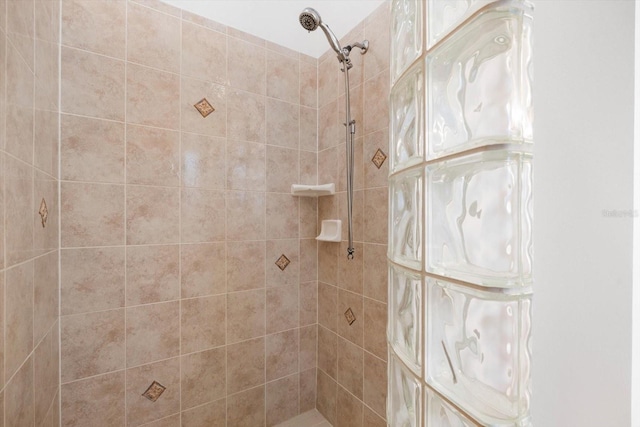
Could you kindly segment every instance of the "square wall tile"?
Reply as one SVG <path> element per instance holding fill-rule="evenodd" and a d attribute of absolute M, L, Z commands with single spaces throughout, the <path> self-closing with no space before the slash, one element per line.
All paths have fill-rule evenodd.
<path fill-rule="evenodd" d="M 229 37 L 228 42 L 228 50 L 235 53 L 228 57 L 228 78 L 230 86 L 242 90 L 262 95 L 266 95 L 266 52 L 263 46 L 259 46 L 245 41 L 235 37 Z"/>
<path fill-rule="evenodd" d="M 225 152 L 225 139 L 187 133 L 182 132 L 181 138 L 182 186 L 187 187 L 193 187 L 211 189 L 225 189 L 226 180 L 225 173 L 225 167 L 227 163 Z"/>
<path fill-rule="evenodd" d="M 4 205 L 5 221 L 4 225 L 5 237 L 5 255 L 6 261 L 5 268 L 33 257 L 34 244 L 34 220 L 37 209 L 33 204 L 34 185 L 33 176 L 33 168 L 10 156 L 4 155 L 4 180 L 5 184 Z"/>
<path fill-rule="evenodd" d="M 337 323 L 339 319 L 338 316 L 338 291 L 335 286 L 326 284 L 322 282 L 318 282 L 318 323 L 328 329 L 336 333 L 338 329 Z"/>
<path fill-rule="evenodd" d="M 265 194 L 254 192 L 227 192 L 227 234 L 226 236 L 228 240 L 263 240 L 265 237 Z"/>
<path fill-rule="evenodd" d="M 290 286 L 299 284 L 299 278 L 300 260 L 299 253 L 299 240 L 295 239 L 287 239 L 285 240 L 267 240 L 266 245 L 267 268 L 266 287 Z M 283 254 L 289 261 L 284 271 L 275 263 Z"/>
<path fill-rule="evenodd" d="M 126 141 L 126 159 L 127 183 L 132 184 L 167 186 L 179 186 L 179 153 L 180 139 L 179 132 L 129 124 L 127 128 Z"/>
<path fill-rule="evenodd" d="M 230 140 L 227 143 L 226 185 L 228 190 L 243 190 L 264 191 L 266 180 L 266 164 L 265 162 L 266 150 L 265 144 L 258 143 Z"/>
<path fill-rule="evenodd" d="M 315 108 L 310 108 L 301 106 L 299 114 L 300 116 L 300 127 L 299 131 L 300 133 L 299 139 L 300 149 L 312 152 L 317 152 L 318 148 L 317 137 L 318 139 L 318 110 Z"/>
<path fill-rule="evenodd" d="M 337 384 L 334 379 L 330 377 L 320 369 L 317 370 L 317 399 L 316 403 L 318 411 L 334 426 L 336 422 L 337 412 Z"/>
<path fill-rule="evenodd" d="M 266 99 L 263 95 L 236 90 L 230 90 L 227 99 L 227 136 L 229 139 L 265 143 L 265 105 Z"/>
<path fill-rule="evenodd" d="M 266 384 L 266 422 L 268 426 L 274 426 L 298 415 L 299 411 L 299 376 L 296 374 Z"/>
<path fill-rule="evenodd" d="M 180 358 L 174 358 L 163 361 L 130 369 L 126 371 L 126 407 L 127 425 L 138 425 L 157 420 L 178 412 L 180 408 Z M 142 395 L 153 381 L 156 381 L 166 388 L 154 403 Z"/>
<path fill-rule="evenodd" d="M 173 129 L 180 129 L 180 124 L 179 102 L 180 98 L 180 80 L 178 75 L 155 70 L 129 63 L 127 67 L 127 122 L 137 124 Z"/>
<path fill-rule="evenodd" d="M 95 425 L 97 419 L 105 426 L 125 426 L 125 371 L 120 371 L 112 373 L 93 377 L 83 380 L 61 385 L 61 391 L 62 425 L 77 427 L 91 425 Z"/>
<path fill-rule="evenodd" d="M 123 309 L 67 316 L 61 317 L 61 378 L 63 383 L 124 369 L 125 365 L 125 314 Z"/>
<path fill-rule="evenodd" d="M 236 393 L 265 383 L 265 339 L 261 337 L 256 339 L 244 341 L 240 343 L 230 345 L 226 347 L 227 355 L 227 376 L 228 380 L 227 391 L 228 394 Z"/>
<path fill-rule="evenodd" d="M 318 245 L 315 239 L 304 238 L 300 240 L 300 281 L 303 282 L 316 281 L 318 277 Z"/>
<path fill-rule="evenodd" d="M 5 381 L 10 379 L 33 350 L 34 300 L 34 262 L 30 261 L 7 270 L 5 280 L 5 320 L 4 375 Z"/>
<path fill-rule="evenodd" d="M 122 0 L 63 0 L 62 5 L 62 44 L 117 58 L 124 59 L 125 55 L 125 32 L 126 2 Z"/>
<path fill-rule="evenodd" d="M 290 194 L 270 193 L 266 193 L 266 235 L 267 239 L 275 239 L 298 238 L 299 234 L 299 201 L 297 197 L 294 197 Z"/>
<path fill-rule="evenodd" d="M 179 245 L 166 245 L 157 246 L 131 246 L 127 248 L 126 263 L 126 305 L 129 306 L 173 300 L 179 298 Z"/>
<path fill-rule="evenodd" d="M 34 393 L 34 372 L 33 357 L 30 356 L 7 384 L 4 390 L 4 420 L 7 426 L 29 426 L 34 425 L 35 420 Z"/>
<path fill-rule="evenodd" d="M 179 301 L 133 307 L 126 310 L 127 321 L 126 334 L 126 350 L 127 368 L 164 359 L 179 355 L 180 348 L 179 323 Z M 153 381 L 149 380 L 147 386 Z M 139 392 L 144 392 L 145 388 Z"/>
<path fill-rule="evenodd" d="M 316 395 L 317 369 L 313 368 L 299 373 L 299 406 L 300 404 L 299 411 L 302 413 L 312 410 L 316 408 Z"/>
<path fill-rule="evenodd" d="M 178 243 L 179 237 L 178 221 L 179 215 L 179 188 L 137 186 L 129 185 L 127 189 L 127 244 L 149 244 Z"/>
<path fill-rule="evenodd" d="M 387 252 L 387 246 L 378 244 L 364 244 L 363 254 L 364 260 L 364 296 L 383 302 L 387 303 L 388 285 L 387 270 L 386 263 L 381 261 L 385 260 Z"/>
<path fill-rule="evenodd" d="M 268 145 L 281 146 L 293 149 L 298 149 L 299 145 L 299 135 L 300 111 L 298 103 L 292 104 L 288 102 L 270 98 L 267 98 L 266 111 L 266 141 Z"/>
<path fill-rule="evenodd" d="M 267 96 L 298 105 L 300 98 L 299 82 L 300 78 L 299 63 L 297 56 L 286 56 L 269 50 L 267 51 L 266 74 L 266 92 Z"/>
<path fill-rule="evenodd" d="M 236 292 L 227 294 L 227 343 L 233 343 L 265 335 L 265 289 L 248 291 Z"/>
<path fill-rule="evenodd" d="M 180 40 L 180 33 L 181 23 L 179 17 L 174 17 L 128 1 L 127 20 L 127 59 L 132 62 L 167 71 L 176 73 L 180 72 L 180 55 L 181 51 Z"/>
<path fill-rule="evenodd" d="M 117 183 L 124 183 L 124 123 L 61 114 L 61 146 L 60 151 L 61 159 L 61 178 L 66 180 Z"/>
<path fill-rule="evenodd" d="M 58 177 L 59 165 L 59 161 L 58 144 L 59 140 L 58 131 L 59 125 L 59 112 L 46 111 L 35 108 L 34 117 L 34 166 L 53 177 Z M 57 88 L 56 90 L 56 100 L 57 98 Z"/>
<path fill-rule="evenodd" d="M 299 293 L 299 318 L 300 326 L 311 325 L 318 322 L 317 318 L 318 298 L 318 282 L 313 282 L 301 283 Z"/>
<path fill-rule="evenodd" d="M 124 244 L 124 186 L 105 184 L 90 184 L 63 182 L 61 186 L 61 247 L 72 247 L 120 245 Z"/>
<path fill-rule="evenodd" d="M 223 345 L 225 344 L 226 311 L 224 295 L 220 295 L 182 300 L 181 325 L 182 339 L 181 337 L 182 354 L 203 350 Z"/>
<path fill-rule="evenodd" d="M 125 248 L 120 246 L 115 248 L 98 248 L 66 249 L 60 250 L 61 266 L 61 287 L 60 291 L 61 299 L 61 315 L 75 314 L 79 313 L 104 310 L 123 307 L 125 298 Z"/>
<path fill-rule="evenodd" d="M 291 185 L 299 182 L 299 150 L 284 148 L 268 145 L 266 154 L 267 164 L 267 171 L 266 175 L 267 191 L 272 192 L 285 193 L 291 198 L 297 201 L 299 199 L 291 197 Z"/>
<path fill-rule="evenodd" d="M 246 241 L 236 242 L 230 241 L 226 243 L 227 251 L 227 288 L 229 292 L 263 288 L 265 287 L 265 267 L 266 245 L 264 241 Z"/>
<path fill-rule="evenodd" d="M 235 427 L 252 427 L 265 425 L 265 387 L 261 386 L 236 394 L 232 395 L 227 398 L 227 425 L 231 425 Z"/>
<path fill-rule="evenodd" d="M 227 268 L 225 258 L 226 256 L 225 245 L 222 241 L 218 243 L 186 244 L 180 245 L 181 257 L 181 294 L 182 298 L 186 298 L 221 294 L 227 291 L 226 276 Z"/>
<path fill-rule="evenodd" d="M 342 387 L 339 384 L 338 388 L 337 399 L 337 423 L 334 423 L 336 427 L 363 427 L 363 403 Z"/>
<path fill-rule="evenodd" d="M 364 367 L 363 363 L 364 353 L 362 348 L 342 338 L 338 338 L 338 360 L 337 364 L 338 368 L 337 372 L 339 384 L 346 389 L 358 399 L 362 399 L 363 393 L 363 371 Z"/>
<path fill-rule="evenodd" d="M 293 285 L 289 286 L 284 286 L 266 289 L 266 333 L 268 334 L 298 327 L 299 323 L 299 318 L 298 293 L 299 285 Z"/>
<path fill-rule="evenodd" d="M 181 217 L 181 235 L 183 243 L 213 242 L 225 240 L 225 193 L 221 191 L 215 191 L 193 188 L 186 188 L 182 190 Z"/>
<path fill-rule="evenodd" d="M 299 371 L 302 371 L 315 368 L 317 365 L 317 325 L 311 325 L 299 329 L 299 353 L 298 357 L 299 361 Z"/>
<path fill-rule="evenodd" d="M 226 396 L 226 356 L 224 347 L 187 355 L 181 357 L 181 410 L 188 409 Z"/>
<path fill-rule="evenodd" d="M 364 298 L 364 348 L 381 359 L 386 360 L 387 356 L 387 343 L 386 336 L 387 314 L 387 305 L 367 298 Z"/>
<path fill-rule="evenodd" d="M 318 351 L 318 368 L 333 379 L 337 379 L 337 354 L 338 336 L 329 330 L 319 325 L 318 330 L 318 341 L 317 345 Z"/>
<path fill-rule="evenodd" d="M 317 60 L 313 63 L 306 62 L 303 58 L 300 58 L 300 86 L 299 93 L 300 91 L 299 105 L 316 109 L 317 109 L 318 103 L 318 73 Z"/>
<path fill-rule="evenodd" d="M 62 47 L 61 66 L 61 112 L 120 121 L 124 121 L 125 113 L 124 103 L 125 97 L 125 61 L 118 60 L 84 51 Z M 85 1 L 86 4 L 99 2 Z"/>
<path fill-rule="evenodd" d="M 214 31 L 202 26 L 183 21 L 182 26 L 182 66 L 181 70 L 182 74 L 202 80 L 225 84 L 227 81 L 227 37 L 224 32 Z M 201 53 L 206 51 L 206 56 Z"/>
<path fill-rule="evenodd" d="M 182 78 L 181 85 L 181 131 L 217 137 L 227 137 L 227 90 L 226 86 L 208 82 L 186 78 Z M 194 108 L 194 104 L 205 97 L 215 110 L 205 118 Z"/>
<path fill-rule="evenodd" d="M 287 331 L 271 335 L 265 336 L 266 372 L 266 380 L 270 381 L 290 375 L 298 372 L 298 351 L 299 329 L 292 329 Z"/>
<path fill-rule="evenodd" d="M 34 315 L 33 325 L 34 345 L 40 341 L 50 331 L 54 324 L 58 320 L 59 310 L 59 292 L 58 288 L 59 278 L 59 270 L 58 265 L 59 251 L 53 251 L 34 260 Z"/>
<path fill-rule="evenodd" d="M 364 370 L 363 399 L 364 403 L 375 411 L 380 416 L 385 416 L 386 412 L 387 384 L 387 363 L 384 361 L 366 352 L 364 354 Z"/>

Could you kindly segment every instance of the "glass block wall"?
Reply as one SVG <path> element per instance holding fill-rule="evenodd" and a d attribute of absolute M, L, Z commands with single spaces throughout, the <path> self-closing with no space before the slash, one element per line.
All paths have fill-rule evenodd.
<path fill-rule="evenodd" d="M 532 241 L 532 76 L 531 45 L 532 5 L 521 0 L 500 1 L 392 0 L 391 51 L 389 221 L 389 381 L 387 419 L 391 427 L 524 426 L 530 426 L 531 375 L 531 311 L 533 246 Z"/>

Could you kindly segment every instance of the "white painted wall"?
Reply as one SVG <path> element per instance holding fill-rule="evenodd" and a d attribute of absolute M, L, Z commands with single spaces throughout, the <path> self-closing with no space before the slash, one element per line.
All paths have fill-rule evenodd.
<path fill-rule="evenodd" d="M 535 278 L 533 350 L 533 419 L 535 427 L 631 427 L 633 226 L 640 218 L 603 216 L 603 211 L 632 211 L 634 201 L 634 0 L 615 0 L 537 0 L 535 12 L 535 180 Z"/>

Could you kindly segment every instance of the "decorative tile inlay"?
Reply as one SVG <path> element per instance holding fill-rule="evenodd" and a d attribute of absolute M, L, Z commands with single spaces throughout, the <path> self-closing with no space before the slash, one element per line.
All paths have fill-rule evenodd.
<path fill-rule="evenodd" d="M 351 308 L 348 308 L 345 312 L 344 314 L 346 319 L 349 324 L 350 325 L 351 325 L 355 322 L 356 318 Z"/>
<path fill-rule="evenodd" d="M 200 113 L 203 117 L 207 117 L 210 114 L 215 111 L 215 108 L 208 102 L 206 98 L 203 98 L 203 99 L 197 102 L 194 106 Z"/>
<path fill-rule="evenodd" d="M 380 149 L 378 149 L 374 155 L 371 161 L 375 164 L 378 169 L 381 167 L 387 158 L 387 155 Z"/>
<path fill-rule="evenodd" d="M 155 381 L 153 381 L 151 385 L 148 388 L 142 395 L 143 396 L 153 402 L 157 401 L 158 399 L 161 395 L 166 389 L 166 387 Z"/>
<path fill-rule="evenodd" d="M 42 227 L 44 228 L 46 224 L 48 216 L 48 210 L 46 202 L 44 198 L 43 198 L 41 202 L 40 207 L 38 213 L 39 213 L 41 217 Z"/>
<path fill-rule="evenodd" d="M 275 263 L 282 271 L 284 271 L 286 267 L 290 264 L 290 260 L 283 254 L 282 254 Z"/>

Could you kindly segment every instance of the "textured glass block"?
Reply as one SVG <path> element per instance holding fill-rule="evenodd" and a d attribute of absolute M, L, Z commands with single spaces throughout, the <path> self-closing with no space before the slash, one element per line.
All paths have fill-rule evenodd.
<path fill-rule="evenodd" d="M 387 419 L 389 425 L 396 427 L 416 427 L 421 425 L 420 423 L 422 411 L 421 405 L 422 401 L 422 386 L 420 380 L 416 377 L 407 369 L 402 364 L 392 353 L 389 356 Z"/>
<path fill-rule="evenodd" d="M 478 425 L 463 414 L 438 396 L 437 394 L 430 390 L 428 390 L 426 394 L 426 399 L 425 426 L 432 427 L 475 427 Z"/>
<path fill-rule="evenodd" d="M 422 374 L 422 341 L 423 331 L 422 308 L 423 292 L 422 279 L 420 275 L 398 267 L 389 265 L 389 313 L 388 336 L 391 347 L 400 359 L 418 375 Z"/>
<path fill-rule="evenodd" d="M 422 270 L 423 240 L 422 236 L 423 182 L 423 169 L 419 168 L 404 172 L 394 177 L 389 180 L 390 203 L 389 246 L 389 257 L 395 262 L 417 270 Z"/>
<path fill-rule="evenodd" d="M 426 261 L 426 271 L 442 276 L 455 278 L 479 285 L 491 287 L 513 288 L 530 286 L 532 279 L 532 259 L 533 255 L 532 228 L 533 201 L 532 194 L 532 156 L 528 154 L 501 149 L 481 152 L 427 166 Z"/>
<path fill-rule="evenodd" d="M 459 25 L 465 20 L 484 6 L 495 0 L 427 0 L 427 48 L 430 49 L 440 40 Z"/>
<path fill-rule="evenodd" d="M 412 165 L 422 162 L 424 154 L 424 99 L 425 95 L 424 86 L 424 62 L 420 60 L 392 89 L 390 95 L 390 128 L 392 151 L 390 171 L 392 173 Z"/>
<path fill-rule="evenodd" d="M 399 76 L 422 54 L 423 48 L 423 4 L 424 0 L 392 0 L 391 5 L 391 56 L 390 60 L 391 78 L 392 82 L 396 81 Z"/>
<path fill-rule="evenodd" d="M 528 417 L 530 398 L 530 365 L 531 301 L 529 296 L 515 296 L 469 288 L 430 278 L 427 282 L 427 311 L 426 366 L 426 379 L 429 384 L 484 425 L 521 425 Z"/>
<path fill-rule="evenodd" d="M 459 29 L 427 55 L 427 85 L 428 89 L 427 112 L 427 159 L 434 159 L 476 147 L 505 142 L 528 144 L 532 142 L 532 105 L 531 84 L 532 76 L 531 53 L 531 20 L 528 9 L 520 2 L 508 3 L 501 2 L 489 8 Z"/>

